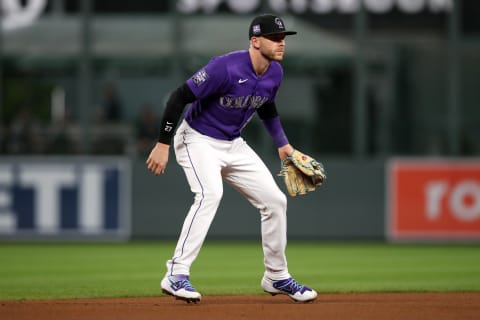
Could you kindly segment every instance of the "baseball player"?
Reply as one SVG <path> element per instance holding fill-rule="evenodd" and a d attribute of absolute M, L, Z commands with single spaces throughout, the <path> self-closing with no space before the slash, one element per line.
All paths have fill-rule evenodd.
<path fill-rule="evenodd" d="M 294 300 L 305 302 L 314 300 L 317 294 L 314 290 L 295 281 L 289 273 L 285 254 L 286 244 L 286 216 L 287 200 L 266 165 L 241 136 L 241 131 L 257 112 L 278 150 L 279 158 L 284 159 L 295 151 L 288 141 L 281 124 L 275 103 L 275 98 L 283 77 L 283 72 L 280 62 L 284 57 L 286 35 L 294 35 L 296 31 L 287 31 L 281 18 L 274 15 L 266 14 L 255 17 L 249 27 L 250 46 L 247 50 L 237 51 L 213 58 L 182 85 L 170 95 L 164 112 L 158 141 L 152 150 L 146 162 L 148 169 L 156 175 L 164 173 L 169 158 L 169 148 L 172 138 L 177 162 L 183 168 L 191 190 L 195 194 L 194 201 L 186 217 L 172 258 L 167 261 L 167 272 L 161 283 L 162 292 L 193 303 L 200 302 L 201 295 L 190 282 L 190 267 L 198 255 L 221 200 L 223 192 L 223 181 L 228 183 L 260 211 L 262 241 L 265 269 L 261 284 L 264 291 L 273 295 L 286 294 Z M 177 126 L 186 104 L 191 104 L 186 111 L 182 121 Z"/>

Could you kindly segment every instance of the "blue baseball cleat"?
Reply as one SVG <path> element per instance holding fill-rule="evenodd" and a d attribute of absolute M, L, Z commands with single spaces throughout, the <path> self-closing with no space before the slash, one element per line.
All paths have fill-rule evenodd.
<path fill-rule="evenodd" d="M 186 301 L 188 303 L 192 302 L 197 304 L 201 299 L 201 294 L 195 290 L 190 281 L 188 275 L 174 275 L 172 276 L 165 276 L 162 280 L 160 285 L 162 289 L 163 293 L 176 297 L 178 299 Z"/>
<path fill-rule="evenodd" d="M 306 286 L 302 285 L 297 282 L 293 278 L 289 278 L 280 280 L 272 280 L 264 276 L 261 282 L 261 285 L 265 292 L 272 294 L 270 295 L 284 294 L 288 295 L 292 300 L 299 302 L 310 302 L 316 299 L 317 295 L 316 291 Z"/>

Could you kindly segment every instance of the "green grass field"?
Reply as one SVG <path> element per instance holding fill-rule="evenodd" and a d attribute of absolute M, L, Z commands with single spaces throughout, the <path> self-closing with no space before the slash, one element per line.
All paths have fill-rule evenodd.
<path fill-rule="evenodd" d="M 153 242 L 58 244 L 52 243 L 28 244 L 24 243 L 0 243 L 0 300 L 18 299 L 75 298 L 153 296 L 160 295 L 159 282 L 165 271 L 165 262 L 173 252 L 174 242 Z M 392 245 L 380 243 L 352 243 L 298 242 L 290 241 L 287 252 L 290 272 L 301 282 L 313 287 L 320 292 L 373 292 L 480 291 L 480 245 Z M 263 258 L 260 242 L 207 241 L 192 269 L 192 282 L 203 295 L 232 294 L 262 294 L 259 284 L 263 271 Z"/>

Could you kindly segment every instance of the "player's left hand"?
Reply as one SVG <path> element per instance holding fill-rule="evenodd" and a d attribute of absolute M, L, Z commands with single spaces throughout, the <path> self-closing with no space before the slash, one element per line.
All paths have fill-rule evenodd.
<path fill-rule="evenodd" d="M 168 161 L 169 153 L 169 145 L 157 142 L 146 161 L 147 168 L 156 175 L 164 174 Z"/>

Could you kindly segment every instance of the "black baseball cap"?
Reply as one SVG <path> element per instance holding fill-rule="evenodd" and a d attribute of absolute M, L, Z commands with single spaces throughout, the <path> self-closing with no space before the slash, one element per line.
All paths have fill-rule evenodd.
<path fill-rule="evenodd" d="M 263 14 L 254 18 L 250 25 L 249 30 L 249 39 L 255 36 L 255 37 L 271 35 L 278 34 L 293 35 L 297 33 L 296 31 L 289 31 L 285 30 L 285 26 L 283 21 L 280 17 L 270 14 Z"/>

